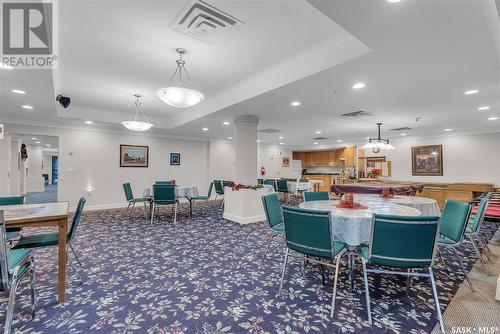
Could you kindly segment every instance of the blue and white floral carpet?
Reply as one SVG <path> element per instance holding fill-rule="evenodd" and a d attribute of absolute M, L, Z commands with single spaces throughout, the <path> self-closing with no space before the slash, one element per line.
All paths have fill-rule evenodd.
<path fill-rule="evenodd" d="M 283 297 L 276 297 L 284 253 L 278 240 L 272 245 L 277 251 L 265 258 L 266 239 L 270 235 L 264 222 L 243 226 L 224 220 L 217 202 L 206 204 L 197 203 L 193 218 L 188 218 L 186 205 L 178 223 L 172 225 L 170 208 L 163 208 L 160 222 L 150 225 L 145 218 L 143 210 L 138 209 L 129 217 L 121 210 L 85 212 L 74 245 L 83 263 L 82 275 L 84 283 L 79 285 L 74 278 L 69 285 L 67 303 L 56 304 L 56 249 L 37 250 L 35 254 L 37 269 L 38 312 L 35 319 L 31 320 L 29 307 L 30 301 L 28 284 L 21 283 L 13 328 L 16 333 L 281 333 L 429 333 L 437 322 L 430 287 L 427 280 L 414 280 L 409 293 L 406 288 L 406 279 L 393 276 L 369 275 L 374 324 L 371 328 L 367 323 L 361 272 L 358 267 L 354 288 L 350 291 L 345 262 L 341 269 L 336 312 L 334 320 L 329 318 L 332 281 L 330 276 L 323 287 L 318 269 L 313 265 L 308 266 L 304 277 L 299 264 L 295 259 L 288 268 Z M 442 309 L 446 307 L 464 278 L 458 271 L 450 272 L 438 264 L 436 274 Z M 469 244 L 463 244 L 462 256 L 469 270 L 476 259 Z M 5 292 L 2 296 L 0 319 L 3 323 L 7 298 Z M 455 269 L 459 265 L 444 252 L 447 263 Z M 485 227 L 491 235 L 497 226 L 487 223 Z"/>

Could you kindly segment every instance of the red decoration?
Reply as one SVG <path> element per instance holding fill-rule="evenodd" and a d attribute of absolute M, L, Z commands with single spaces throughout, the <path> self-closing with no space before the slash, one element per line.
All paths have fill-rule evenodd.
<path fill-rule="evenodd" d="M 378 196 L 383 198 L 386 199 L 393 198 L 394 196 L 394 195 L 390 193 L 390 189 L 387 187 L 383 187 L 382 190 L 381 194 Z"/>
<path fill-rule="evenodd" d="M 340 203 L 336 205 L 337 208 L 354 209 L 368 209 L 368 207 L 360 204 L 359 202 L 354 202 L 354 194 L 352 193 L 347 193 L 344 195 L 344 199 L 339 202 Z"/>

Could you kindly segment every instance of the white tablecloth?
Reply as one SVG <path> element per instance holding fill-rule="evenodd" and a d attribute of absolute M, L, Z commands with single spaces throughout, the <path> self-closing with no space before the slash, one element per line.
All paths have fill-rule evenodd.
<path fill-rule="evenodd" d="M 334 237 L 336 241 L 342 241 L 352 246 L 357 246 L 364 242 L 368 242 L 370 238 L 372 218 L 372 213 L 411 216 L 418 216 L 422 214 L 418 209 L 386 202 L 374 203 L 376 202 L 366 203 L 369 209 L 347 209 L 337 208 L 338 201 L 311 201 L 300 203 L 300 207 L 306 209 L 324 211 L 330 211 L 332 214 L 332 225 Z"/>
<path fill-rule="evenodd" d="M 429 198 L 410 196 L 403 196 L 397 195 L 392 198 L 386 199 L 381 198 L 378 194 L 354 194 L 354 200 L 363 203 L 390 203 L 407 206 L 417 209 L 421 211 L 422 215 L 429 216 L 440 216 L 441 212 L 438 205 L 436 200 Z"/>
<path fill-rule="evenodd" d="M 175 196 L 178 197 L 194 197 L 198 196 L 198 187 L 196 186 L 175 186 Z M 152 193 L 152 188 L 146 188 L 144 191 L 144 197 L 152 196 L 153 192 Z"/>
<path fill-rule="evenodd" d="M 295 194 L 298 194 L 299 191 L 312 191 L 312 183 L 310 182 L 297 182 L 289 181 L 288 183 L 287 181 L 288 189 L 289 191 Z"/>

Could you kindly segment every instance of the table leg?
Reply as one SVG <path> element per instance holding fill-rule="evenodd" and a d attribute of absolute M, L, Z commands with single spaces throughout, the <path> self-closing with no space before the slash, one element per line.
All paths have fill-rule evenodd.
<path fill-rule="evenodd" d="M 67 257 L 66 248 L 67 224 L 67 218 L 59 220 L 58 228 L 59 232 L 59 237 L 58 272 L 58 302 L 61 303 L 65 302 L 66 276 Z"/>
<path fill-rule="evenodd" d="M 189 202 L 190 211 L 190 215 L 191 219 L 193 217 L 192 208 L 192 204 L 193 200 L 189 197 L 187 197 L 187 198 Z"/>

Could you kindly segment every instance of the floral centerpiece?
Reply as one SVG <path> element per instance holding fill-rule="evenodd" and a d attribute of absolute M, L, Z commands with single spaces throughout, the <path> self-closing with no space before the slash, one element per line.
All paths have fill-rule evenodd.
<path fill-rule="evenodd" d="M 381 194 L 379 194 L 379 197 L 381 197 L 385 199 L 389 199 L 394 197 L 394 195 L 390 193 L 390 189 L 387 187 L 383 187 L 382 190 Z"/>
<path fill-rule="evenodd" d="M 343 198 L 336 206 L 337 208 L 356 209 L 364 209 L 369 208 L 359 203 L 354 201 L 354 194 L 352 193 L 346 193 Z"/>
<path fill-rule="evenodd" d="M 258 184 L 256 185 L 247 185 L 241 184 L 233 183 L 230 185 L 233 191 L 238 191 L 242 189 L 249 189 L 256 190 L 262 188 L 263 188 L 263 186 Z"/>
<path fill-rule="evenodd" d="M 372 177 L 377 178 L 381 173 L 382 172 L 381 169 L 377 168 L 372 168 L 370 172 L 370 175 L 371 173 Z"/>

